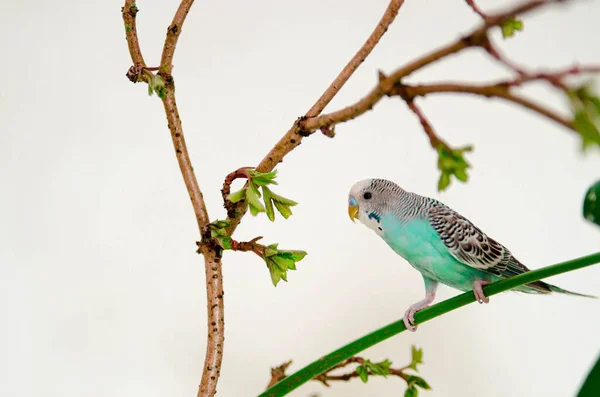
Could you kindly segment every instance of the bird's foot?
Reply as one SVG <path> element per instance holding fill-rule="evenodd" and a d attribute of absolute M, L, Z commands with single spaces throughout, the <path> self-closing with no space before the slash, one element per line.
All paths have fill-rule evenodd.
<path fill-rule="evenodd" d="M 482 287 L 486 285 L 490 284 L 490 282 L 485 280 L 476 280 L 473 284 L 473 290 L 475 298 L 480 304 L 485 303 L 489 303 L 489 299 L 484 293 Z"/>
<path fill-rule="evenodd" d="M 407 329 L 412 332 L 416 331 L 417 327 L 414 323 L 414 315 L 419 311 L 429 307 L 429 304 L 421 302 L 411 305 L 406 311 L 403 318 L 403 321 Z"/>

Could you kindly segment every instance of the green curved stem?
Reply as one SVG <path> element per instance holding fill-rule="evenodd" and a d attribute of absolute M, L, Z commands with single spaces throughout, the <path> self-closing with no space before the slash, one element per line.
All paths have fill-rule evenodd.
<path fill-rule="evenodd" d="M 399 320 L 362 337 L 323 357 L 282 380 L 257 397 L 280 397 L 285 395 L 341 362 L 372 346 L 406 330 L 403 320 Z M 488 285 L 483 288 L 486 296 L 494 295 L 525 284 L 556 275 L 589 266 L 600 262 L 600 251 L 593 254 L 532 271 Z M 416 313 L 415 318 L 415 323 L 420 324 L 471 303 L 475 301 L 474 294 L 469 291 Z"/>

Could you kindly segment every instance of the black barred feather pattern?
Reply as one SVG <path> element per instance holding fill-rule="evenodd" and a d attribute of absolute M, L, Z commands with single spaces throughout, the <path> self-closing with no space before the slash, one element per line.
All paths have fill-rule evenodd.
<path fill-rule="evenodd" d="M 477 269 L 505 278 L 516 276 L 530 270 L 517 260 L 508 249 L 487 235 L 467 219 L 450 208 L 436 200 L 431 199 L 430 205 L 428 209 L 429 222 L 436 231 L 452 255 L 461 262 Z M 543 293 L 551 292 L 549 286 L 541 281 L 527 285 Z"/>

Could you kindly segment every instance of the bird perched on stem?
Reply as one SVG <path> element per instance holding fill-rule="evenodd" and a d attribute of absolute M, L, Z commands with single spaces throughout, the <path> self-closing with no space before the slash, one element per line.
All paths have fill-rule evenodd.
<path fill-rule="evenodd" d="M 397 254 L 401 256 L 423 275 L 426 293 L 424 299 L 410 306 L 406 311 L 403 318 L 404 323 L 409 331 L 415 331 L 414 318 L 415 313 L 427 307 L 434 301 L 437 287 L 439 282 L 463 291 L 473 290 L 476 300 L 480 303 L 489 303 L 489 298 L 485 296 L 482 287 L 487 284 L 526 272 L 530 270 L 517 260 L 507 248 L 488 236 L 463 216 L 437 200 L 406 191 L 393 182 L 382 179 L 368 179 L 356 183 L 350 190 L 348 212 L 352 221 L 359 220 L 383 239 Z M 541 281 L 538 281 L 515 288 L 519 292 L 544 294 L 555 292 L 588 297 L 592 296 L 571 292 Z"/>

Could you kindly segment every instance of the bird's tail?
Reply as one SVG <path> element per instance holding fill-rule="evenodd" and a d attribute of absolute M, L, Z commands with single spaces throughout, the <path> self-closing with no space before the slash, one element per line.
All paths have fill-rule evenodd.
<path fill-rule="evenodd" d="M 560 293 L 564 294 L 577 296 L 591 298 L 598 299 L 598 297 L 596 296 L 569 291 L 556 286 L 550 284 L 546 284 L 552 292 Z"/>
<path fill-rule="evenodd" d="M 532 283 L 528 284 L 516 290 L 524 292 L 531 293 L 540 293 L 545 294 L 553 292 L 576 296 L 591 298 L 599 298 L 596 296 L 578 293 L 566 290 L 561 288 L 554 285 L 549 284 L 542 281 L 537 281 Z"/>

